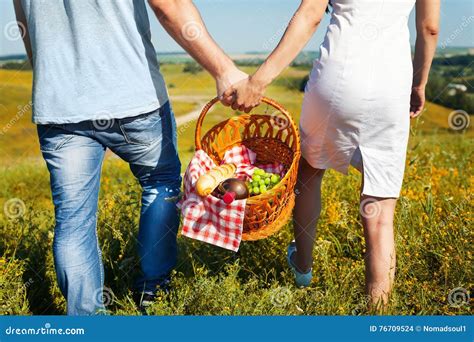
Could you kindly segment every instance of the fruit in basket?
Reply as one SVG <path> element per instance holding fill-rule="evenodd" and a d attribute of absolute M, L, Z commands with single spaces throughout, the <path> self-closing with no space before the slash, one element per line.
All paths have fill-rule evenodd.
<path fill-rule="evenodd" d="M 250 190 L 250 195 L 257 195 L 265 193 L 279 183 L 281 179 L 280 175 L 266 172 L 266 171 L 255 167 L 251 181 L 247 182 L 247 185 Z"/>
<path fill-rule="evenodd" d="M 249 191 L 245 181 L 239 179 L 233 178 L 229 178 L 219 184 L 215 191 L 215 195 L 223 200 L 226 204 L 230 204 L 235 200 L 244 199 L 249 197 Z"/>

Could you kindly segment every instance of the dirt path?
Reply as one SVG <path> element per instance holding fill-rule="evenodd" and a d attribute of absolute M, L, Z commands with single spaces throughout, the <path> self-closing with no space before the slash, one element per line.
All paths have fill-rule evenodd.
<path fill-rule="evenodd" d="M 210 100 L 209 96 L 197 95 L 175 95 L 171 96 L 171 101 L 195 102 L 196 104 L 195 109 L 185 114 L 179 116 L 175 118 L 176 120 L 177 127 L 184 125 L 197 119 L 199 116 L 204 105 Z"/>
<path fill-rule="evenodd" d="M 203 107 L 207 102 L 208 101 L 202 101 L 201 99 L 201 101 L 197 103 L 195 108 L 194 110 L 183 115 L 181 115 L 175 118 L 177 127 L 184 125 L 197 119 L 199 116 Z"/>
<path fill-rule="evenodd" d="M 170 95 L 171 100 L 174 101 L 193 102 L 210 101 L 211 97 L 204 95 L 195 95 L 185 94 L 183 95 Z"/>

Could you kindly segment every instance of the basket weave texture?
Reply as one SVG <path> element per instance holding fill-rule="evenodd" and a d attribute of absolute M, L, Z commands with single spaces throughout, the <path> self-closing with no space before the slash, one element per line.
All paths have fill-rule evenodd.
<path fill-rule="evenodd" d="M 203 109 L 197 121 L 195 135 L 195 144 L 196 150 L 202 149 L 213 159 L 216 164 L 220 164 L 225 153 L 229 149 L 237 145 L 244 145 L 256 153 L 256 164 L 280 163 L 285 167 L 286 174 L 276 186 L 264 193 L 247 199 L 244 222 L 242 240 L 249 241 L 263 239 L 277 232 L 287 223 L 291 216 L 295 201 L 294 187 L 296 183 L 298 166 L 300 155 L 300 139 L 298 129 L 293 119 L 286 109 L 275 101 L 265 97 L 261 100 L 272 108 L 271 113 L 268 113 L 268 106 L 265 114 L 247 114 L 232 117 L 215 125 L 202 136 L 201 134 L 204 118 L 213 105 L 217 103 L 218 99 L 214 97 Z"/>

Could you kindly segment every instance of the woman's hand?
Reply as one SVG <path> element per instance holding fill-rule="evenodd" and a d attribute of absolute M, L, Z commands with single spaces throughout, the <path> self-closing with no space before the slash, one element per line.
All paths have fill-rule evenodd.
<path fill-rule="evenodd" d="M 242 112 L 248 113 L 255 107 L 259 105 L 260 103 L 266 88 L 266 84 L 263 82 L 258 80 L 253 76 L 248 77 L 248 78 L 236 83 L 225 92 L 223 96 L 226 100 L 231 102 L 231 107 L 235 110 L 244 111 Z"/>
<path fill-rule="evenodd" d="M 410 104 L 410 116 L 411 118 L 415 118 L 419 116 L 422 112 L 425 104 L 425 88 L 423 87 L 413 87 L 412 90 Z"/>
<path fill-rule="evenodd" d="M 217 95 L 221 101 L 225 106 L 230 106 L 232 103 L 232 97 L 225 97 L 224 95 L 225 91 L 231 88 L 231 86 L 239 82 L 240 81 L 248 79 L 248 75 L 234 66 L 228 70 L 223 74 L 216 77 L 216 83 Z"/>

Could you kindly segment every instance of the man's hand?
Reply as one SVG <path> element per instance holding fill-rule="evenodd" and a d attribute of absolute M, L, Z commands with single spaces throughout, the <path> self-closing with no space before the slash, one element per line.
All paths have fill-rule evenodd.
<path fill-rule="evenodd" d="M 235 84 L 224 92 L 224 97 L 226 100 L 231 99 L 231 105 L 234 110 L 244 111 L 242 112 L 248 113 L 255 107 L 259 105 L 264 94 L 266 88 L 266 84 L 256 79 L 255 76 L 251 76 Z"/>
<path fill-rule="evenodd" d="M 236 68 L 231 68 L 230 70 L 216 78 L 217 95 L 221 101 L 225 106 L 229 106 L 232 104 L 233 96 L 233 91 L 230 91 L 229 89 L 232 89 L 232 86 L 240 81 L 248 79 L 249 75 Z M 223 94 L 228 90 L 227 96 Z"/>
<path fill-rule="evenodd" d="M 423 87 L 413 87 L 412 90 L 410 104 L 410 116 L 411 118 L 415 118 L 419 116 L 422 112 L 425 104 L 425 88 Z"/>

